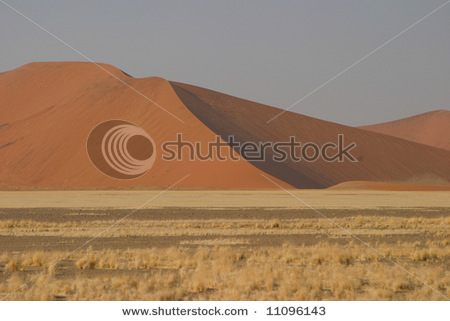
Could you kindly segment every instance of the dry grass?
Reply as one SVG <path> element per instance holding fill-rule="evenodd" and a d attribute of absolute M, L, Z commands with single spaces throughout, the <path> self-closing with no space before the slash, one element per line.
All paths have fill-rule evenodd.
<path fill-rule="evenodd" d="M 80 252 L 69 258 L 76 271 L 70 275 L 59 267 L 41 276 L 8 298 L 14 300 L 68 299 L 73 300 L 324 300 L 440 300 L 444 298 L 417 279 L 406 273 L 364 245 L 351 242 L 346 246 L 324 243 L 311 246 L 294 247 L 286 244 L 280 247 L 265 247 L 257 249 L 242 247 L 219 246 L 191 248 L 182 247 L 165 249 L 158 248 L 96 251 L 89 249 Z M 395 246 L 386 244 L 373 245 L 384 255 L 410 271 L 429 285 L 446 296 L 450 296 L 450 273 L 447 268 L 449 259 L 447 243 L 420 245 L 416 243 L 402 243 Z M 50 266 L 57 261 L 61 253 L 48 253 L 38 252 L 11 256 L 5 255 L 1 257 L 1 264 L 10 277 L 0 286 L 0 292 L 4 294 L 15 290 L 27 278 L 20 272 L 36 266 Z"/>
<path fill-rule="evenodd" d="M 129 219 L 117 229 L 112 229 L 102 235 L 106 237 L 151 236 L 224 236 L 247 235 L 267 235 L 280 234 L 285 235 L 302 233 L 307 234 L 319 234 L 326 231 L 329 236 L 346 234 L 337 224 L 356 235 L 376 235 L 425 233 L 440 237 L 450 237 L 450 217 L 439 217 L 435 218 L 417 217 L 408 218 L 396 217 L 386 217 L 382 219 L 378 217 L 360 215 L 355 217 L 333 218 L 333 222 L 320 218 L 274 219 L 270 220 L 256 219 L 247 219 L 181 220 L 135 220 Z M 28 220 L 7 220 L 0 222 L 0 235 L 11 236 L 50 236 L 73 237 L 88 237 L 99 233 L 117 221 L 111 220 L 95 220 L 85 221 L 47 222 Z"/>

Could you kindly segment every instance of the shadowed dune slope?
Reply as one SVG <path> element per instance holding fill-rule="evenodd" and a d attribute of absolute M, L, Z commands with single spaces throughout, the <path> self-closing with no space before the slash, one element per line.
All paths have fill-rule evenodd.
<path fill-rule="evenodd" d="M 214 132 L 224 137 L 233 135 L 237 142 L 270 142 L 289 141 L 290 136 L 295 136 L 297 141 L 305 142 L 313 142 L 321 146 L 328 142 L 337 143 L 338 134 L 344 134 L 344 145 L 354 142 L 358 145 L 350 152 L 359 162 L 327 162 L 320 160 L 313 162 L 300 162 L 288 161 L 281 163 L 273 161 L 270 156 L 263 162 L 251 162 L 258 168 L 298 188 L 325 188 L 347 181 L 405 181 L 424 176 L 450 181 L 450 152 L 386 135 L 341 125 L 290 112 L 285 113 L 269 123 L 266 122 L 282 110 L 190 85 L 172 82 L 173 88 L 187 108 Z"/>
<path fill-rule="evenodd" d="M 383 123 L 359 127 L 359 128 L 371 131 L 385 134 L 432 146 L 448 150 L 450 150 L 450 111 L 444 110 L 437 110 L 394 121 Z"/>
<path fill-rule="evenodd" d="M 450 186 L 427 185 L 425 184 L 411 184 L 389 183 L 378 182 L 360 181 L 349 181 L 351 182 L 346 182 L 333 186 L 327 189 L 334 190 L 371 190 L 394 191 L 450 191 Z"/>
<path fill-rule="evenodd" d="M 122 119 L 140 126 L 151 135 L 158 149 L 164 141 L 176 139 L 176 133 L 182 133 L 186 139 L 203 143 L 214 140 L 216 135 L 186 108 L 175 93 L 168 81 L 157 77 L 138 79 L 132 78 L 113 66 L 100 64 L 107 72 L 92 63 L 77 62 L 34 63 L 0 74 L 0 188 L 99 188 L 112 187 L 116 188 L 145 187 L 165 188 L 186 176 L 191 175 L 175 187 L 204 188 L 272 188 L 272 184 L 260 175 L 262 171 L 245 161 L 207 161 L 203 162 L 177 161 L 162 161 L 160 157 L 148 173 L 134 180 L 116 180 L 105 175 L 95 168 L 88 157 L 86 150 L 86 140 L 91 130 L 101 122 L 112 119 Z M 179 121 L 125 85 L 130 85 L 183 121 Z M 291 185 L 272 178 L 287 189 Z"/>

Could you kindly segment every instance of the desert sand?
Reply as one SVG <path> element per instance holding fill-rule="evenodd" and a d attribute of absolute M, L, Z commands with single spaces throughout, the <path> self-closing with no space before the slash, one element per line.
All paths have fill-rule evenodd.
<path fill-rule="evenodd" d="M 50 63 L 33 63 L 0 74 L 0 157 L 2 164 L 0 171 L 0 189 L 43 188 L 57 189 L 116 188 L 150 188 L 163 189 L 186 177 L 177 187 L 202 188 L 278 188 L 260 174 L 264 174 L 283 188 L 325 188 L 347 181 L 404 181 L 427 176 L 448 182 L 450 175 L 450 152 L 397 138 L 324 121 L 288 112 L 268 124 L 266 122 L 281 110 L 193 86 L 172 82 L 156 77 L 137 79 L 110 65 L 101 64 L 100 68 L 92 63 L 80 62 L 54 62 Z M 301 142 L 312 142 L 321 145 L 327 142 L 337 143 L 337 134 L 344 134 L 346 143 L 354 142 L 358 145 L 351 152 L 358 159 L 358 163 L 344 162 L 275 162 L 270 158 L 263 162 L 233 161 L 187 161 L 157 161 L 148 173 L 134 180 L 117 180 L 104 175 L 93 166 L 86 152 L 86 140 L 91 130 L 99 123 L 111 119 L 123 119 L 142 127 L 153 139 L 158 146 L 182 133 L 185 139 L 203 144 L 215 140 L 216 136 L 234 135 L 237 141 L 269 142 L 288 141 L 292 134 Z M 153 103 L 129 88 L 126 83 L 153 101 Z M 236 152 L 226 148 L 236 156 Z"/>
<path fill-rule="evenodd" d="M 144 209 L 162 208 L 227 209 L 263 208 L 272 209 L 310 209 L 308 205 L 316 209 L 345 209 L 360 208 L 364 209 L 377 208 L 393 208 L 400 209 L 406 206 L 413 208 L 437 208 L 450 206 L 450 193 L 446 191 L 391 191 L 365 190 L 359 186 L 355 189 L 337 189 L 309 190 L 301 189 L 284 191 L 280 190 L 196 190 L 173 190 L 162 193 L 158 191 L 132 191 L 128 190 L 110 191 L 0 191 L 1 208 L 58 208 L 109 209 L 136 209 L 145 204 Z"/>

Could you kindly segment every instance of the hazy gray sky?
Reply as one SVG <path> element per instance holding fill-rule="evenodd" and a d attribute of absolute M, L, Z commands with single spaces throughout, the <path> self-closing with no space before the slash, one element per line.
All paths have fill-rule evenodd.
<path fill-rule="evenodd" d="M 21 1 L 3 0 L 93 60 L 114 65 L 135 77 L 159 76 L 167 79 L 196 85 L 281 108 L 286 108 L 340 72 L 447 1 L 445 0 L 371 0 L 251 1 L 94 1 L 90 0 L 64 1 Z M 437 109 L 450 109 L 450 3 L 422 22 L 297 105 L 293 111 L 327 120 L 350 125 L 361 125 L 387 121 Z M 82 57 L 50 36 L 0 2 L 1 71 L 13 69 L 32 61 L 84 61 Z"/>

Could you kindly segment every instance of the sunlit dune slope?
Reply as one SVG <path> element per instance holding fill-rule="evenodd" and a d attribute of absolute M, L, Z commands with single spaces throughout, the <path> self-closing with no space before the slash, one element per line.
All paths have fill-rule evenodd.
<path fill-rule="evenodd" d="M 147 174 L 132 180 L 119 180 L 108 177 L 95 168 L 88 157 L 86 150 L 86 140 L 92 128 L 101 122 L 112 119 L 123 119 L 138 125 L 148 132 L 158 146 L 169 140 L 175 140 L 177 133 L 183 133 L 183 138 L 203 143 L 215 140 L 215 134 L 185 107 L 166 80 L 157 77 L 138 79 L 132 78 L 113 66 L 80 62 L 47 63 L 32 63 L 0 75 L 0 186 L 4 188 L 18 187 L 59 188 L 149 187 L 164 188 L 190 175 L 175 187 L 204 188 L 272 188 L 273 184 L 260 175 L 262 171 L 245 161 L 217 161 L 191 162 L 185 159 L 181 161 L 163 161 L 159 158 Z M 131 86 L 144 95 L 183 121 L 178 120 L 127 86 Z M 291 186 L 272 178 L 285 187 Z"/>
<path fill-rule="evenodd" d="M 360 128 L 401 138 L 420 143 L 448 150 L 450 150 L 450 111 L 446 110 L 437 110 L 394 121 L 366 126 L 360 127 Z"/>

